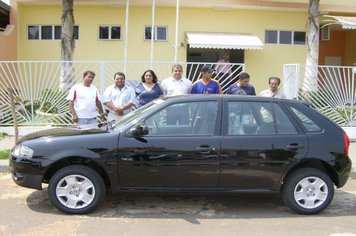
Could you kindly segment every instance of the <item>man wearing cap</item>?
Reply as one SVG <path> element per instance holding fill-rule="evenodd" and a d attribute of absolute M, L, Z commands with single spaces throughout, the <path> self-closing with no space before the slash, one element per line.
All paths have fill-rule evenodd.
<path fill-rule="evenodd" d="M 198 80 L 192 85 L 191 94 L 222 94 L 222 90 L 220 85 L 218 81 L 212 79 L 212 75 L 214 71 L 212 67 L 208 65 L 204 65 L 201 69 L 201 79 Z"/>

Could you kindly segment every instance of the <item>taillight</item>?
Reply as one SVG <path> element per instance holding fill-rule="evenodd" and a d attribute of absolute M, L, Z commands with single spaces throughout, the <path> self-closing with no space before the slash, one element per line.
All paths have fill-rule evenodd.
<path fill-rule="evenodd" d="M 347 157 L 349 154 L 349 152 L 350 140 L 347 134 L 345 133 L 343 134 L 344 142 L 344 153 Z"/>

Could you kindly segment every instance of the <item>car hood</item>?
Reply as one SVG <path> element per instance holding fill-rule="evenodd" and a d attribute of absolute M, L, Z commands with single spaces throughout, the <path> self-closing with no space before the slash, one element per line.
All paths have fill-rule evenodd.
<path fill-rule="evenodd" d="M 19 139 L 17 143 L 23 142 L 24 141 L 31 140 L 43 137 L 52 137 L 67 136 L 71 136 L 87 134 L 94 134 L 103 133 L 107 132 L 107 131 L 97 128 L 91 129 L 87 129 L 83 130 L 75 128 L 52 128 L 54 129 L 49 129 L 32 133 L 26 135 Z"/>

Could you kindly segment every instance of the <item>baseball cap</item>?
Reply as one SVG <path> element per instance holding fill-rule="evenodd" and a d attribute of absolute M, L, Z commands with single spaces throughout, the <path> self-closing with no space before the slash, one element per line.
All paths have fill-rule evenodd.
<path fill-rule="evenodd" d="M 214 72 L 214 70 L 211 66 L 207 65 L 205 65 L 201 68 L 201 72 L 212 72 L 210 73 Z"/>

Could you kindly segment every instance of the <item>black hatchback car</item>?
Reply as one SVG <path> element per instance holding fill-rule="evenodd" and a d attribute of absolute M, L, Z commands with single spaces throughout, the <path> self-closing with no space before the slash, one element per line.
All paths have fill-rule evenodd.
<path fill-rule="evenodd" d="M 342 129 L 306 104 L 298 101 L 249 96 L 211 95 L 192 95 L 188 96 L 168 97 L 160 98 L 128 114 L 118 123 L 98 128 L 81 130 L 73 128 L 58 128 L 33 133 L 21 138 L 13 149 L 10 158 L 10 168 L 14 182 L 21 186 L 42 190 L 43 183 L 48 185 L 48 192 L 52 204 L 63 212 L 73 214 L 84 214 L 93 211 L 102 201 L 107 191 L 115 193 L 122 192 L 189 193 L 201 194 L 210 193 L 257 193 L 280 192 L 286 205 L 296 212 L 302 214 L 316 214 L 326 208 L 332 200 L 334 193 L 334 186 L 341 187 L 345 185 L 351 170 L 351 161 L 348 155 L 349 139 Z"/>

